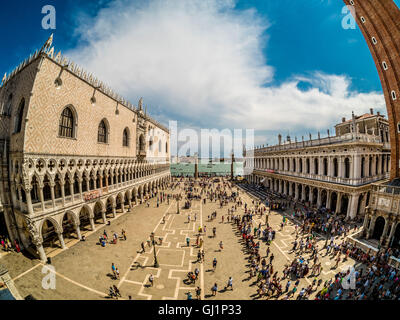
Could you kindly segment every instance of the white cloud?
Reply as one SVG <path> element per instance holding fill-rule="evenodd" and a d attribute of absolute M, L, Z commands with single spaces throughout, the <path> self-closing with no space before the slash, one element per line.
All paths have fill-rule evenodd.
<path fill-rule="evenodd" d="M 162 114 L 161 120 L 178 119 L 194 127 L 213 128 L 252 128 L 258 130 L 324 130 L 354 110 L 356 114 L 367 113 L 370 107 L 384 111 L 384 99 L 381 93 L 358 93 L 350 90 L 351 79 L 343 75 L 332 75 L 316 72 L 308 76 L 298 76 L 278 86 L 273 86 L 274 72 L 280 71 L 272 69 L 262 51 L 267 43 L 268 21 L 258 16 L 256 10 L 237 10 L 233 1 L 193 0 L 152 0 L 133 3 L 125 0 L 116 0 L 108 7 L 101 10 L 98 15 L 79 27 L 78 32 L 82 39 L 81 45 L 68 53 L 76 62 L 80 63 L 133 102 L 143 96 L 153 114 Z M 297 88 L 297 84 L 301 81 L 309 82 L 313 87 L 305 92 Z"/>

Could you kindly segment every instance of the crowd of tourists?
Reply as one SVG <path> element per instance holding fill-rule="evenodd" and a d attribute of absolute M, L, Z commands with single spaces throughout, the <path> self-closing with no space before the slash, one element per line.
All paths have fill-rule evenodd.
<path fill-rule="evenodd" d="M 16 239 L 13 244 L 8 237 L 4 235 L 0 235 L 0 242 L 2 251 L 9 252 L 13 251 L 19 253 L 21 252 L 19 241 Z"/>
<path fill-rule="evenodd" d="M 156 194 L 158 204 L 171 199 L 182 201 L 182 205 L 190 209 L 193 201 L 202 201 L 203 205 L 209 202 L 219 204 L 219 209 L 212 212 L 208 217 L 209 224 L 220 216 L 221 223 L 230 223 L 242 246 L 248 260 L 248 268 L 249 280 L 254 281 L 254 299 L 303 300 L 307 299 L 322 300 L 337 300 L 400 299 L 400 271 L 389 264 L 389 257 L 395 253 L 392 249 L 382 249 L 377 253 L 373 250 L 365 251 L 346 240 L 348 235 L 358 231 L 359 226 L 355 223 L 351 225 L 328 210 L 309 208 L 290 199 L 282 199 L 279 194 L 268 191 L 263 199 L 251 198 L 250 202 L 246 202 L 246 198 L 241 196 L 242 190 L 225 179 L 218 180 L 206 178 L 196 180 L 179 178 L 172 181 L 169 186 L 170 194 Z M 290 245 L 288 254 L 290 258 L 286 263 L 282 263 L 282 256 L 276 257 L 272 245 L 279 233 L 290 225 L 294 228 L 294 240 Z M 207 235 L 207 225 L 200 225 L 195 244 L 187 236 L 186 246 L 195 245 L 198 249 L 197 262 L 204 263 L 205 255 L 203 235 Z M 189 285 L 196 285 L 199 275 L 199 267 L 189 272 L 184 282 Z M 279 211 L 282 218 L 280 225 L 274 225 L 269 221 L 272 211 Z M 233 289 L 233 276 L 228 274 L 226 282 L 223 286 L 224 290 Z M 220 284 L 216 281 L 210 289 L 209 297 L 217 295 Z M 218 253 L 224 250 L 224 235 L 218 235 Z M 110 287 L 110 297 L 118 298 L 120 294 L 117 288 Z M 112 264 L 113 279 L 119 279 L 119 270 Z M 213 273 L 217 268 L 218 262 L 216 257 L 211 257 Z M 201 289 L 198 285 L 195 289 L 195 299 L 201 299 Z M 197 221 L 197 214 L 188 215 L 188 223 Z M 151 274 L 148 279 L 150 288 L 154 285 L 155 277 Z M 213 226 L 210 230 L 213 238 L 217 238 L 217 228 Z M 187 292 L 187 300 L 193 299 L 192 292 Z M 327 271 L 331 271 L 334 276 L 329 279 Z M 346 269 L 341 269 L 346 261 L 349 263 Z M 142 252 L 145 252 L 145 244 L 141 243 Z M 147 244 L 150 248 L 154 244 L 148 240 Z M 356 269 L 348 266 L 355 265 Z"/>
<path fill-rule="evenodd" d="M 269 255 L 269 246 L 263 259 L 260 254 L 260 247 L 258 239 L 263 240 L 270 244 L 271 238 L 265 239 L 266 231 L 260 232 L 260 225 L 252 231 L 254 223 L 252 214 L 244 214 L 240 219 L 236 217 L 235 222 L 243 240 L 250 263 L 250 276 L 256 276 L 257 292 L 260 297 L 289 299 L 293 297 L 297 299 L 310 299 L 313 292 L 315 300 L 337 300 L 400 299 L 400 271 L 389 264 L 389 259 L 395 252 L 391 249 L 382 249 L 377 253 L 372 250 L 364 251 L 346 240 L 346 236 L 351 232 L 357 232 L 358 225 L 351 226 L 325 209 L 312 210 L 301 205 L 289 202 L 278 202 L 282 207 L 291 208 L 292 214 L 287 215 L 296 223 L 295 228 L 296 239 L 293 243 L 291 253 L 295 253 L 296 257 L 290 264 L 286 264 L 280 278 L 278 270 L 274 273 L 273 258 L 268 265 L 266 259 Z M 337 270 L 340 262 L 344 262 L 350 258 L 360 263 L 357 269 L 351 268 L 336 273 L 334 279 L 323 281 L 320 277 L 323 268 L 320 259 L 327 256 L 335 263 L 331 270 Z M 271 197 L 263 200 L 272 206 L 276 205 L 279 195 L 271 193 Z M 300 289 L 300 278 L 314 278 L 311 284 Z M 265 211 L 259 209 L 261 203 L 253 200 L 254 212 L 261 214 Z M 319 248 L 317 242 L 318 236 L 321 240 L 321 235 L 326 239 L 324 247 Z M 287 222 L 286 210 L 282 217 L 281 230 Z M 270 229 L 266 217 L 266 230 Z"/>

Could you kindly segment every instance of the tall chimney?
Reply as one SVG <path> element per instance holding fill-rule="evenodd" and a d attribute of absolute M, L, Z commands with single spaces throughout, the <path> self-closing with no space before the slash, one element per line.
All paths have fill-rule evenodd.
<path fill-rule="evenodd" d="M 342 119 L 342 123 L 346 122 L 346 118 L 344 116 Z"/>
<path fill-rule="evenodd" d="M 373 108 L 370 108 L 370 114 L 373 115 L 374 113 L 374 112 Z"/>
<path fill-rule="evenodd" d="M 282 137 L 280 133 L 278 136 L 278 144 L 281 145 L 282 139 Z"/>

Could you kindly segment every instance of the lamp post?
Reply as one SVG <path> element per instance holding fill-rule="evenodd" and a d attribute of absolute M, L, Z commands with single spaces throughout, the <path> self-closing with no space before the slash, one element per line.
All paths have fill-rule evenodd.
<path fill-rule="evenodd" d="M 179 202 L 179 198 L 178 196 L 177 205 L 177 214 L 180 214 L 180 207 Z"/>
<path fill-rule="evenodd" d="M 155 245 L 156 245 L 154 234 L 153 231 L 150 236 L 152 243 L 153 247 L 154 259 L 154 268 L 158 268 L 159 266 L 157 258 Z"/>

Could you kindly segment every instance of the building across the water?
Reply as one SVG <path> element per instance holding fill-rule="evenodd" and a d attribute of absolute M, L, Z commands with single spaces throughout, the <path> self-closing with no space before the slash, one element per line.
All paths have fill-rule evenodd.
<path fill-rule="evenodd" d="M 4 77 L 0 89 L 0 145 L 1 149 L 0 192 L 0 233 L 7 232 L 12 241 L 17 240 L 21 246 L 39 255 L 42 260 L 46 260 L 49 247 L 65 248 L 67 238 L 81 239 L 82 233 L 92 230 L 132 208 L 134 204 L 170 180 L 169 156 L 169 130 L 150 117 L 145 110 L 141 99 L 137 107 L 131 104 L 92 75 L 53 50 L 51 37 L 42 48 L 27 59 L 10 74 Z"/>
<path fill-rule="evenodd" d="M 390 162 L 390 146 L 388 130 L 388 122 L 384 116 L 378 113 L 374 114 L 372 108 L 369 113 L 359 116 L 352 115 L 350 121 L 343 118 L 341 123 L 335 126 L 336 134 L 332 136 L 321 138 L 319 134 L 317 138 L 312 139 L 311 134 L 308 140 L 292 141 L 289 136 L 284 143 L 280 135 L 278 145 L 247 150 L 245 161 L 245 176 L 250 183 L 262 184 L 274 191 L 305 202 L 311 206 L 328 208 L 336 213 L 345 215 L 349 219 L 359 218 L 364 215 L 366 206 L 368 206 L 373 183 L 385 181 L 389 178 Z"/>
<path fill-rule="evenodd" d="M 199 177 L 229 176 L 231 175 L 232 167 L 232 159 L 210 159 L 198 158 L 196 154 L 195 156 L 174 158 L 176 159 L 171 164 L 171 175 L 177 177 L 194 177 L 196 173 L 196 163 Z M 239 176 L 243 176 L 243 159 L 235 159 L 233 166 L 233 173 L 235 177 Z"/>

